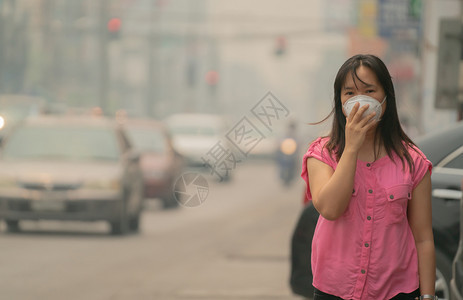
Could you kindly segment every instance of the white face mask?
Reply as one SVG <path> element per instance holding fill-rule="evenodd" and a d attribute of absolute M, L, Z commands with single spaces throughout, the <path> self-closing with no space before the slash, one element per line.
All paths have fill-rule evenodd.
<path fill-rule="evenodd" d="M 363 95 L 358 95 L 349 99 L 343 104 L 343 108 L 346 115 L 347 116 L 349 116 L 354 106 L 357 102 L 361 105 L 360 106 L 359 108 L 367 104 L 369 104 L 369 108 L 364 112 L 364 116 L 367 116 L 373 112 L 377 112 L 376 113 L 372 120 L 379 121 L 382 113 L 382 105 L 385 101 L 387 97 L 384 97 L 383 102 L 379 102 L 375 99 L 369 96 Z"/>

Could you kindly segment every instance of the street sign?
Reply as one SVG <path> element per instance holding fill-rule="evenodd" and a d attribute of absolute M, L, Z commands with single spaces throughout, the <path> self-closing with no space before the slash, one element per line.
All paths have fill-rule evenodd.
<path fill-rule="evenodd" d="M 440 20 L 439 35 L 439 43 L 436 88 L 435 107 L 443 109 L 454 109 L 458 107 L 459 87 L 459 73 L 461 56 L 462 30 L 461 20 L 459 18 L 455 19 L 444 18 Z"/>
<path fill-rule="evenodd" d="M 389 39 L 394 38 L 404 40 L 415 40 L 419 38 L 421 27 L 421 0 L 410 0 L 406 1 L 402 0 L 378 0 L 378 11 L 377 22 L 379 36 Z"/>

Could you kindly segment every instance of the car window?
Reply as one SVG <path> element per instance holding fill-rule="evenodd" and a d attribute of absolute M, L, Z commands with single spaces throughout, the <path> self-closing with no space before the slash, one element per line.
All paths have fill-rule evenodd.
<path fill-rule="evenodd" d="M 160 131 L 151 129 L 139 128 L 128 128 L 127 132 L 130 139 L 135 148 L 141 151 L 151 151 L 161 153 L 165 152 L 167 148 L 167 145 L 165 137 Z"/>
<path fill-rule="evenodd" d="M 4 146 L 3 157 L 6 159 L 60 159 L 83 160 L 117 160 L 120 155 L 120 150 L 118 146 L 116 134 L 113 130 L 105 128 L 75 127 L 56 127 L 45 126 L 41 127 L 24 127 L 20 128 L 12 134 Z"/>

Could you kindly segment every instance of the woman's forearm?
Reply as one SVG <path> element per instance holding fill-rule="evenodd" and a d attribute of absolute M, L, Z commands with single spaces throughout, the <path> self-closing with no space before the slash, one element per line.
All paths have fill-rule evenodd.
<path fill-rule="evenodd" d="M 435 251 L 434 244 L 433 240 L 427 240 L 416 243 L 416 247 L 417 251 L 419 267 L 420 291 L 422 295 L 427 294 L 434 295 L 435 291 L 435 273 L 436 269 L 435 262 Z"/>

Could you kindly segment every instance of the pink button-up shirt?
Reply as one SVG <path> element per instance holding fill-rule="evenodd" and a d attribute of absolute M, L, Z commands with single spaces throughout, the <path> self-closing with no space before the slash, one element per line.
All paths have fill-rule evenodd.
<path fill-rule="evenodd" d="M 406 160 L 404 169 L 398 156 L 394 154 L 394 161 L 387 156 L 370 163 L 358 160 L 351 200 L 344 214 L 333 222 L 320 216 L 314 234 L 312 246 L 312 260 L 313 284 L 318 290 L 346 299 L 389 299 L 400 293 L 410 293 L 419 287 L 417 252 L 413 235 L 407 219 L 407 205 L 417 184 L 421 181 L 425 174 L 432 169 L 431 162 L 419 151 L 409 150 L 415 166 L 415 171 L 411 174 Z M 323 147 L 329 138 L 318 138 L 309 147 L 303 158 L 302 177 L 307 182 L 307 198 L 312 199 L 309 185 L 306 159 L 313 157 L 325 163 L 335 170 L 337 166 L 335 155 L 331 158 L 327 149 Z"/>

